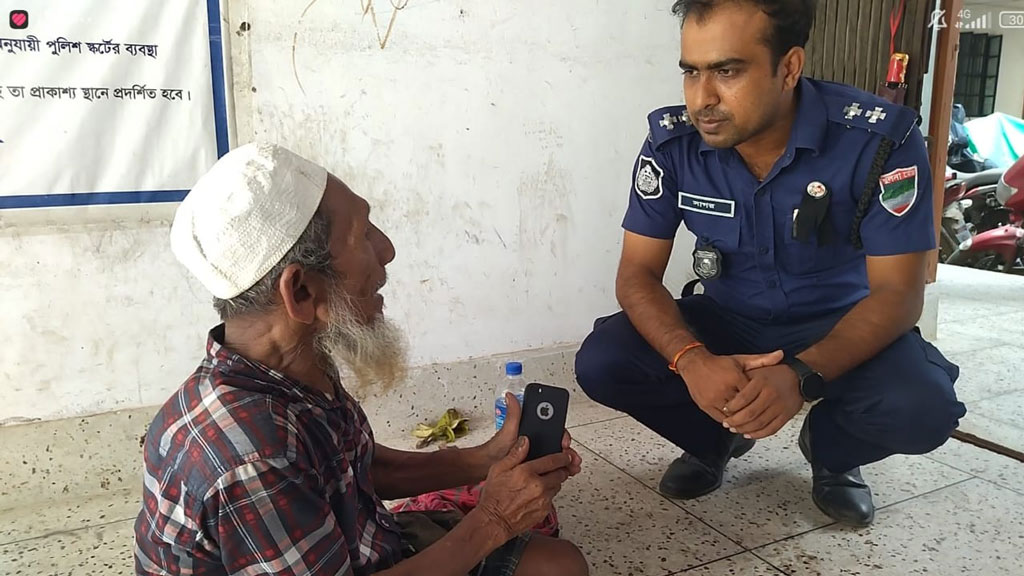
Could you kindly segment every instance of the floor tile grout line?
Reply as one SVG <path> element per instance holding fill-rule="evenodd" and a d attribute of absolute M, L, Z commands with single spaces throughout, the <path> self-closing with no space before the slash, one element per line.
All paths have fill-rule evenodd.
<path fill-rule="evenodd" d="M 947 467 L 965 474 L 967 474 L 974 478 L 981 478 L 981 477 L 967 470 L 962 469 L 958 467 L 939 460 L 929 455 L 925 454 L 924 457 L 932 461 L 943 465 Z"/>
<path fill-rule="evenodd" d="M 975 476 L 975 479 L 979 480 L 1001 489 L 1004 489 L 1019 495 L 1024 496 L 1024 491 L 1017 490 L 1012 488 L 1009 488 L 999 483 L 979 476 Z"/>
<path fill-rule="evenodd" d="M 642 480 L 634 476 L 620 467 L 598 452 L 581 442 L 581 445 L 612 467 L 638 483 L 645 489 L 652 493 L 660 499 L 672 505 L 732 543 L 738 546 L 744 551 L 749 550 L 744 546 L 719 530 L 692 512 L 683 507 L 679 504 L 649 486 Z"/>
<path fill-rule="evenodd" d="M 976 408 L 973 415 L 975 418 L 982 417 L 1003 427 L 1009 428 L 1017 432 L 1024 431 L 1024 428 L 1014 423 L 1004 421 L 1000 419 L 1002 417 L 994 417 L 983 412 L 979 412 Z M 1002 397 L 998 396 L 985 400 L 979 401 L 975 401 L 975 404 L 989 400 L 994 400 Z M 1021 392 L 1014 392 L 1007 395 L 1013 395 L 1022 394 Z"/>
<path fill-rule="evenodd" d="M 671 572 L 663 576 L 675 576 L 689 572 L 694 571 L 717 562 L 728 560 L 747 554 L 750 551 L 744 550 L 733 554 L 706 562 L 704 562 L 682 570 L 681 571 Z"/>
<path fill-rule="evenodd" d="M 986 320 L 999 319 L 1010 314 L 1016 314 L 1019 312 L 1009 312 L 1009 310 L 1015 310 L 1011 307 L 1007 307 L 1007 311 L 1001 312 L 995 312 L 991 314 L 986 314 L 978 316 L 963 318 L 953 318 L 937 321 L 936 326 L 941 327 L 945 326 L 958 325 L 975 320 L 983 321 Z"/>
<path fill-rule="evenodd" d="M 592 422 L 582 423 L 567 427 L 570 431 L 578 428 L 582 428 L 594 425 L 611 422 L 617 420 L 630 417 L 624 414 L 623 415 L 617 416 L 610 418 L 599 420 Z"/>
<path fill-rule="evenodd" d="M 925 458 L 946 468 L 960 472 L 972 477 L 977 478 L 978 476 L 970 471 L 964 470 L 955 466 L 939 460 L 927 454 L 912 455 L 904 454 L 902 455 L 912 457 L 916 456 Z M 951 437 L 949 441 L 955 441 L 970 446 L 974 447 L 974 446 Z M 949 485 L 953 485 L 962 481 L 961 480 Z M 895 456 L 901 454 L 893 454 Z M 983 448 L 977 447 L 983 450 Z M 985 452 L 989 452 L 986 449 Z"/>
<path fill-rule="evenodd" d="M 0 547 L 8 546 L 18 544 L 59 536 L 66 535 L 86 530 L 101 528 L 116 524 L 123 522 L 134 520 L 135 517 L 119 519 L 96 524 L 87 525 L 76 528 L 65 530 L 55 530 L 40 535 L 7 542 L 0 542 Z"/>
<path fill-rule="evenodd" d="M 929 455 L 923 455 L 927 458 L 953 469 L 969 475 L 976 479 L 981 480 L 995 486 L 1024 496 L 1024 491 L 1009 487 L 964 469 L 958 467 L 954 465 L 943 462 Z M 1003 457 L 1001 455 L 995 454 L 995 456 Z M 1013 459 L 1007 458 L 1009 460 L 1015 462 Z"/>
<path fill-rule="evenodd" d="M 975 416 L 979 415 L 989 419 L 995 420 L 996 419 L 984 415 L 983 413 L 979 414 L 973 412 L 970 408 L 970 405 L 999 399 L 1009 395 L 1024 394 L 1024 389 L 1018 389 L 1002 393 L 975 399 L 970 399 L 966 400 L 961 398 L 957 399 L 964 403 L 968 408 Z M 1018 426 L 1010 424 L 1010 427 L 1018 428 Z"/>
<path fill-rule="evenodd" d="M 764 560 L 756 553 L 768 547 L 777 545 L 802 536 L 824 529 L 839 525 L 839 522 L 834 522 L 804 531 L 787 537 L 752 548 L 749 551 Z M 886 510 L 896 505 L 906 503 L 967 482 L 978 479 L 980 479 L 972 476 L 945 486 L 938 488 L 895 502 L 877 508 L 877 510 Z"/>
<path fill-rule="evenodd" d="M 945 355 L 953 357 L 963 355 L 965 356 L 970 354 L 993 351 L 1000 348 L 1009 348 L 1014 352 L 1019 344 L 999 342 L 980 343 L 969 347 L 957 348 L 949 346 L 944 346 L 947 348 L 952 348 L 952 351 L 939 350 Z M 937 347 L 948 343 L 940 339 L 933 342 Z M 986 369 L 991 362 L 985 362 L 980 365 L 980 369 Z M 973 357 L 968 360 L 973 363 L 976 357 Z M 950 358 L 950 360 L 956 362 L 956 358 Z"/>
<path fill-rule="evenodd" d="M 901 504 L 909 502 L 941 491 L 946 489 L 951 488 L 970 481 L 979 479 L 975 476 L 968 473 L 969 477 L 929 491 L 900 500 L 892 502 L 883 506 L 875 508 L 878 510 L 885 510 Z"/>
<path fill-rule="evenodd" d="M 766 559 L 759 555 L 754 551 L 749 552 L 756 558 L 769 565 L 779 573 L 785 576 L 790 576 L 791 573 L 781 568 L 772 562 Z"/>
<path fill-rule="evenodd" d="M 748 551 L 752 553 L 759 558 L 763 560 L 764 559 L 757 555 L 757 551 L 761 550 L 767 547 L 782 543 L 811 533 L 820 530 L 832 527 L 838 525 L 838 522 L 833 521 L 829 523 L 821 526 L 808 529 L 803 531 L 780 539 L 776 541 L 765 543 L 749 549 Z"/>

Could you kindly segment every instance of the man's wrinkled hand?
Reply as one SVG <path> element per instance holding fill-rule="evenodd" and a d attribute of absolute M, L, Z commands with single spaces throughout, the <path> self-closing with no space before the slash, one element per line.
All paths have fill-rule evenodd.
<path fill-rule="evenodd" d="M 776 365 L 748 371 L 750 381 L 726 406 L 726 410 L 729 414 L 723 421 L 723 425 L 734 433 L 743 434 L 746 438 L 761 439 L 774 435 L 799 412 L 804 403 L 799 388 L 799 380 L 795 372 L 787 365 Z"/>
<path fill-rule="evenodd" d="M 720 356 L 712 354 L 703 348 L 698 348 L 685 357 L 679 368 L 680 375 L 686 384 L 693 400 L 702 410 L 718 422 L 722 422 L 727 418 L 723 409 L 749 382 L 748 372 L 762 367 L 776 365 L 782 360 L 783 354 L 779 351 L 768 354 Z"/>
<path fill-rule="evenodd" d="M 574 458 L 579 458 L 574 451 L 565 451 L 526 462 L 530 442 L 523 436 L 513 446 L 507 455 L 492 466 L 488 474 L 480 502 L 475 510 L 487 516 L 502 533 L 502 542 L 523 533 L 544 519 L 552 510 L 552 501 L 570 474 Z"/>

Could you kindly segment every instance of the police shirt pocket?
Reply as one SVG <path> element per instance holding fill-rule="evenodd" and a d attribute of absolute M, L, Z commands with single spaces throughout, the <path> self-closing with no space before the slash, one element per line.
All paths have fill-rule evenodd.
<path fill-rule="evenodd" d="M 835 214 L 829 214 L 833 227 L 831 241 L 825 244 L 819 244 L 818 232 L 814 230 L 806 241 L 799 241 L 796 236 L 796 218 L 800 205 L 793 205 L 788 212 L 784 225 L 779 227 L 783 232 L 784 238 L 782 242 L 775 245 L 781 246 L 778 256 L 785 271 L 797 275 L 809 275 L 825 271 L 835 266 L 839 255 L 837 251 L 845 231 L 837 227 L 837 219 Z"/>
<path fill-rule="evenodd" d="M 703 281 L 713 281 L 721 277 L 730 275 L 738 269 L 740 226 L 736 218 L 699 214 L 693 215 L 687 214 L 686 219 L 687 228 L 696 236 L 694 251 L 692 255 L 694 273 Z"/>
<path fill-rule="evenodd" d="M 696 237 L 696 247 L 709 246 L 716 248 L 724 254 L 736 252 L 739 244 L 740 226 L 737 218 L 730 218 L 718 216 L 699 214 L 694 215 L 686 214 L 685 219 L 686 226 Z"/>
<path fill-rule="evenodd" d="M 735 200 L 691 193 L 686 191 L 677 191 L 677 202 L 687 229 L 697 237 L 697 245 L 710 245 L 721 251 L 734 251 L 738 248 L 740 233 L 740 220 Z"/>

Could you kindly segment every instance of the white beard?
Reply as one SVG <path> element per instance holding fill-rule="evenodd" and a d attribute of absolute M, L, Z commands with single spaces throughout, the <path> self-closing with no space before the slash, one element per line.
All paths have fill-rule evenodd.
<path fill-rule="evenodd" d="M 354 376 L 357 387 L 345 387 L 350 393 L 386 392 L 405 379 L 408 372 L 408 349 L 405 336 L 400 327 L 389 318 L 379 314 L 370 325 L 358 321 L 348 296 L 336 290 L 329 304 L 329 319 L 327 327 L 316 337 L 316 345 L 321 354 L 330 359 L 340 376 L 347 372 Z"/>

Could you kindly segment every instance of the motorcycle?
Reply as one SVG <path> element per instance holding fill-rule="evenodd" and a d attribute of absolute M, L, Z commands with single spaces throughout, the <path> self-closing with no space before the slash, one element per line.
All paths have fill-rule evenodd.
<path fill-rule="evenodd" d="M 977 234 L 962 241 L 945 263 L 968 266 L 980 269 L 1024 275 L 1024 157 L 1021 157 L 1003 174 L 996 186 L 995 198 L 1005 209 L 1009 223 Z"/>
<path fill-rule="evenodd" d="M 940 231 L 940 261 L 945 262 L 962 242 L 978 233 L 993 229 L 1009 223 L 1009 211 L 998 198 L 996 192 L 1001 177 L 1004 173 L 1003 169 L 998 168 L 963 176 L 948 170 L 944 191 L 943 213 Z"/>
<path fill-rule="evenodd" d="M 998 167 L 995 163 L 980 156 L 970 150 L 970 143 L 968 133 L 965 126 L 966 118 L 966 112 L 962 104 L 954 104 L 952 113 L 947 154 L 947 166 L 958 172 L 965 173 L 975 173 L 982 172 Z"/>

